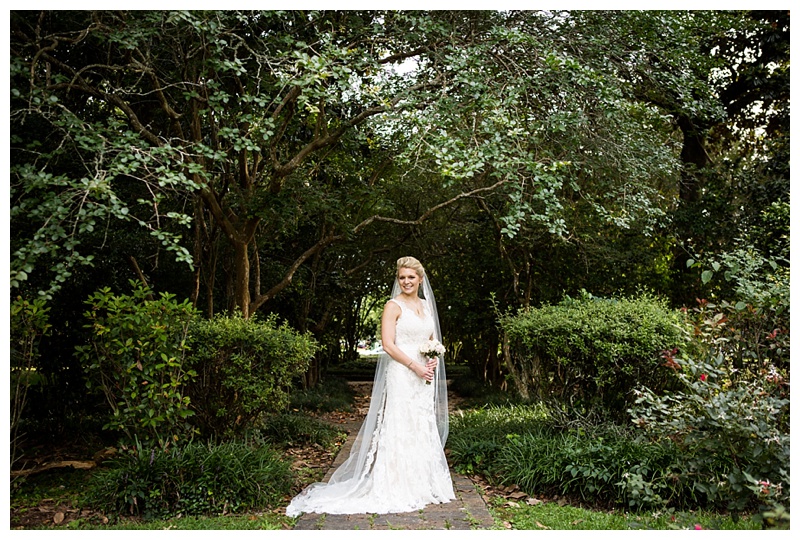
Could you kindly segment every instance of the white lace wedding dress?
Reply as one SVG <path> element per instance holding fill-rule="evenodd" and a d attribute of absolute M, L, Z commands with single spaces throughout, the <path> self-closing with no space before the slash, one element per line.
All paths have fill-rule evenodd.
<path fill-rule="evenodd" d="M 359 458 L 354 451 L 348 460 L 333 474 L 330 483 L 314 483 L 293 499 L 286 512 L 290 517 L 304 513 L 354 514 L 365 513 L 395 513 L 415 511 L 431 503 L 442 503 L 455 499 L 450 473 L 443 450 L 434 410 L 434 385 L 429 385 L 412 371 L 397 361 L 390 361 L 386 368 L 385 406 L 378 412 L 373 434 L 364 434 L 364 428 L 358 436 L 371 436 L 370 444 L 364 446 L 363 466 L 356 467 L 355 475 L 348 463 Z M 419 346 L 433 335 L 434 323 L 428 309 L 422 318 L 400 301 L 393 299 L 402 309 L 396 324 L 395 342 L 409 357 L 424 365 L 427 359 L 419 353 Z"/>

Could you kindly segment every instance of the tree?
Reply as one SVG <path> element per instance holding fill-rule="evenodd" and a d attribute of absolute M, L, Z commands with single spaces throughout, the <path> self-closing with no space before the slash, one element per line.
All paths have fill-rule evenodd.
<path fill-rule="evenodd" d="M 558 195 L 571 164 L 561 159 L 583 143 L 600 145 L 592 130 L 604 125 L 603 115 L 619 110 L 617 85 L 549 45 L 547 31 L 550 20 L 539 15 L 490 12 L 371 12 L 128 12 L 18 13 L 14 15 L 12 48 L 18 81 L 27 73 L 27 88 L 17 90 L 21 100 L 40 102 L 26 113 L 64 125 L 64 140 L 74 140 L 89 127 L 88 119 L 101 119 L 90 126 L 98 135 L 88 150 L 94 175 L 81 180 L 58 180 L 92 184 L 102 177 L 106 204 L 93 204 L 100 218 L 130 215 L 114 186 L 121 180 L 198 195 L 193 209 L 167 214 L 181 223 L 195 222 L 195 298 L 199 292 L 201 273 L 215 273 L 220 248 L 231 252 L 231 290 L 237 307 L 247 316 L 286 288 L 299 268 L 313 256 L 381 221 L 403 225 L 419 224 L 438 210 L 465 197 L 502 188 L 512 201 L 501 218 L 512 233 L 522 218 L 535 220 L 555 234 L 564 231 Z M 439 194 L 410 215 L 391 214 L 376 188 L 407 179 L 382 175 L 390 163 L 426 180 L 425 192 Z M 285 225 L 309 215 L 317 217 L 317 229 L 265 288 L 261 266 L 277 258 L 259 247 L 268 240 L 294 235 Z M 77 234 L 92 226 L 73 197 L 62 213 Z M 156 226 L 153 232 L 186 261 L 193 260 L 176 235 Z M 391 67 L 412 58 L 416 67 L 407 73 Z M 20 256 L 16 267 L 30 271 L 34 261 Z M 18 208 L 39 203 L 36 195 L 21 198 Z M 24 189 L 30 189 L 34 174 L 19 175 Z M 47 234 L 54 222 L 45 220 L 36 234 Z M 20 161 L 32 171 L 33 156 L 24 153 Z M 617 120 L 629 119 L 632 111 L 621 109 Z M 225 239 L 225 247 L 212 247 L 216 236 Z M 156 208 L 163 199 L 158 195 L 148 198 Z M 70 243 L 71 257 L 84 263 Z M 337 190 L 355 197 L 330 197 Z M 36 253 L 35 244 L 27 242 L 28 253 Z"/>

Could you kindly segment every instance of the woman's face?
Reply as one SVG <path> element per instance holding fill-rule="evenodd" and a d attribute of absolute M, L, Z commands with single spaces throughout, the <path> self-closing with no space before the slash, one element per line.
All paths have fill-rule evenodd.
<path fill-rule="evenodd" d="M 422 278 L 418 275 L 416 271 L 410 268 L 401 268 L 398 274 L 398 279 L 401 289 L 404 294 L 412 295 L 416 296 Z"/>

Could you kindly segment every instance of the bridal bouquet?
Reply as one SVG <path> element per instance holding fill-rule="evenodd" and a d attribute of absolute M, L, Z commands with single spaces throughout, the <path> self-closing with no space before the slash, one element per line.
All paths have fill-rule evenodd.
<path fill-rule="evenodd" d="M 437 358 L 442 356 L 446 351 L 445 347 L 437 340 L 433 339 L 427 341 L 420 346 L 419 353 L 428 358 Z M 430 384 L 432 383 L 426 379 L 426 384 Z"/>

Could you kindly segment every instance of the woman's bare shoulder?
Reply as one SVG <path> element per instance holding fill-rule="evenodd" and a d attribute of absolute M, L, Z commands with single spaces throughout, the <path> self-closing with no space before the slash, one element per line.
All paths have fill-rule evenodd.
<path fill-rule="evenodd" d="M 391 298 L 386 302 L 385 307 L 385 309 L 389 309 L 389 308 L 393 309 L 400 310 L 402 306 L 400 302 L 400 301 L 395 298 Z"/>

